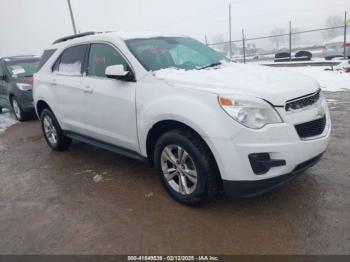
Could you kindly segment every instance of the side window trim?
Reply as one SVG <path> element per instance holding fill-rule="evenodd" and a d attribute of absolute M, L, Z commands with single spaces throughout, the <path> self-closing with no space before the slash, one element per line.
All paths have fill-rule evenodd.
<path fill-rule="evenodd" d="M 90 50 L 90 44 L 88 43 L 79 43 L 79 44 L 68 46 L 63 49 L 53 65 L 52 65 L 51 69 L 52 73 L 63 76 L 77 77 L 81 77 L 84 75 L 85 69 L 85 62 L 87 54 L 88 54 L 87 51 Z M 79 46 L 86 46 L 85 49 L 84 55 L 83 62 L 81 66 L 81 74 L 79 75 L 69 75 L 62 73 L 59 72 L 58 69 L 61 62 L 62 55 L 63 55 L 65 51 L 69 49 L 74 47 L 78 47 Z M 55 70 L 56 65 L 58 65 L 58 67 L 56 71 Z"/>
<path fill-rule="evenodd" d="M 52 73 L 57 72 L 56 67 L 56 65 L 58 70 L 58 66 L 60 63 L 61 57 L 63 52 L 62 52 L 55 61 L 51 68 L 51 71 L 54 72 Z"/>
<path fill-rule="evenodd" d="M 85 52 L 84 59 L 82 67 L 82 74 L 83 76 L 87 76 L 88 75 L 89 61 L 91 45 L 91 43 L 85 44 L 86 46 L 86 50 Z"/>
<path fill-rule="evenodd" d="M 128 66 L 128 70 L 130 70 L 135 77 L 135 83 L 136 81 L 136 74 L 134 69 L 131 63 L 121 50 L 116 46 L 112 43 L 104 41 L 93 41 L 95 42 L 91 42 L 87 43 L 89 44 L 87 59 L 88 59 L 87 62 L 86 71 L 89 67 L 89 59 L 90 55 L 91 45 L 96 44 L 105 44 L 110 46 L 111 47 L 124 59 Z M 107 79 L 109 78 L 90 75 L 89 75 L 87 71 L 85 77 L 87 77 L 102 79 Z M 111 78 L 110 80 L 112 80 Z"/>

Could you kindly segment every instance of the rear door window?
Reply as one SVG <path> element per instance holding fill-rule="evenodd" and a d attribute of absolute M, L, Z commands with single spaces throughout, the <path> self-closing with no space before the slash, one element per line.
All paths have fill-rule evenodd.
<path fill-rule="evenodd" d="M 57 71 L 61 74 L 68 75 L 82 75 L 83 71 L 83 67 L 86 51 L 88 46 L 86 45 L 80 45 L 78 46 L 70 47 L 63 52 L 59 60 L 60 61 L 58 65 Z"/>

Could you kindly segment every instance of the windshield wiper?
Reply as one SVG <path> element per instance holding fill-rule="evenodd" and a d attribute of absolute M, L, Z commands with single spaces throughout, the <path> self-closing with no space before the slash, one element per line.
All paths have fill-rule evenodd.
<path fill-rule="evenodd" d="M 218 66 L 222 64 L 221 62 L 217 62 L 213 63 L 209 65 L 199 68 L 198 70 L 206 69 L 212 67 Z"/>

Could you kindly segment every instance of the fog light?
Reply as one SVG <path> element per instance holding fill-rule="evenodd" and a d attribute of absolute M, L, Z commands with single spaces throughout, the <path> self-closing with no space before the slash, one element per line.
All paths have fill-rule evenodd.
<path fill-rule="evenodd" d="M 265 174 L 273 167 L 283 166 L 287 165 L 285 160 L 275 160 L 271 159 L 269 153 L 255 153 L 253 154 L 249 154 L 248 157 L 252 168 L 254 173 L 257 175 L 261 175 Z"/>

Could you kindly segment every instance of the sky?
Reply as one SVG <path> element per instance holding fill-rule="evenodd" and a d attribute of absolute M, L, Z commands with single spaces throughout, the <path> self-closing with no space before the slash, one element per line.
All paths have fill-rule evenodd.
<path fill-rule="evenodd" d="M 335 15 L 344 16 L 344 12 L 348 10 L 350 18 L 350 0 L 230 0 L 95 0 L 71 0 L 77 28 L 80 32 L 89 31 L 153 31 L 167 33 L 178 33 L 185 34 L 203 41 L 206 34 L 209 42 L 219 35 L 226 40 L 228 36 L 228 4 L 232 4 L 232 31 L 233 39 L 240 39 L 242 27 L 244 28 L 247 36 L 252 37 L 269 35 L 272 29 L 278 27 L 287 29 L 290 19 L 295 28 L 302 30 L 324 27 L 327 17 Z M 0 20 L 0 57 L 4 56 L 34 54 L 39 55 L 56 39 L 73 33 L 68 7 L 67 0 L 0 0 L 1 11 Z"/>

